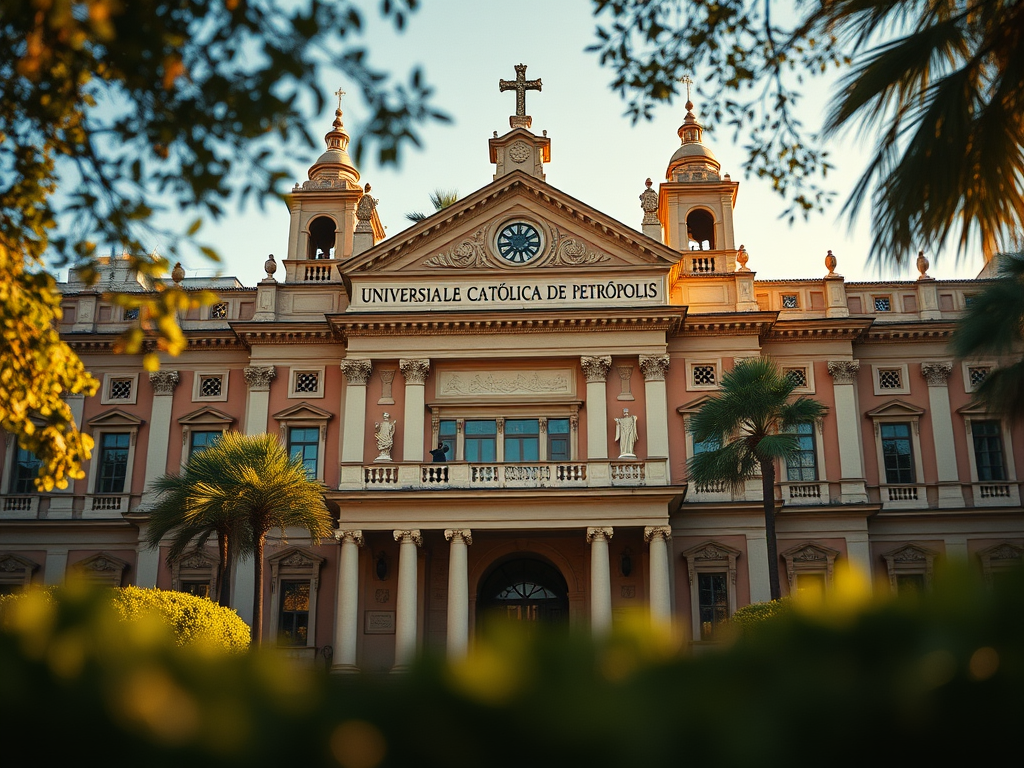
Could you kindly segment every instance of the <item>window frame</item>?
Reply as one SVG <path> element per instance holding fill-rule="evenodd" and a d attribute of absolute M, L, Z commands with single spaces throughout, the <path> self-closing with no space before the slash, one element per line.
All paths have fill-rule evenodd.
<path fill-rule="evenodd" d="M 912 575 L 923 574 L 925 589 L 929 590 L 932 585 L 934 565 L 938 553 L 920 545 L 912 543 L 907 543 L 885 553 L 881 557 L 885 561 L 891 590 L 894 594 L 898 594 L 898 576 L 903 575 Z"/>
<path fill-rule="evenodd" d="M 987 360 L 973 360 L 971 361 L 962 361 L 961 366 L 964 390 L 966 394 L 973 394 L 979 388 L 971 384 L 970 370 L 973 368 L 987 368 L 989 373 L 997 368 L 995 361 Z"/>
<path fill-rule="evenodd" d="M 882 497 L 883 508 L 924 508 L 928 506 L 927 493 L 917 492 L 917 498 L 911 499 L 887 498 L 893 496 L 887 489 L 891 487 L 896 488 L 922 488 L 926 483 L 920 436 L 920 420 L 926 411 L 901 400 L 894 399 L 866 413 L 866 417 L 872 419 L 875 441 L 878 484 Z M 881 433 L 881 424 L 909 423 L 912 446 L 912 458 L 915 478 L 913 483 L 889 483 L 886 475 Z"/>
<path fill-rule="evenodd" d="M 1024 549 L 1018 545 L 1008 541 L 1003 541 L 977 552 L 981 564 L 983 577 L 988 584 L 992 585 L 994 577 L 998 574 L 1018 568 L 1024 561 Z"/>
<path fill-rule="evenodd" d="M 183 468 L 192 454 L 191 436 L 193 432 L 210 432 L 219 431 L 223 433 L 229 431 L 236 420 L 232 416 L 211 407 L 204 407 L 190 413 L 178 419 L 182 432 L 182 442 L 180 463 Z"/>
<path fill-rule="evenodd" d="M 722 377 L 722 358 L 700 358 L 693 360 L 687 360 L 686 365 L 686 387 L 687 391 L 716 391 L 720 389 Z M 715 374 L 715 384 L 699 384 L 695 383 L 694 374 L 695 367 L 705 367 L 710 366 L 714 368 Z"/>
<path fill-rule="evenodd" d="M 123 586 L 125 574 L 131 565 L 126 561 L 103 551 L 79 561 L 70 566 L 72 572 L 78 579 L 93 584 L 118 587 Z"/>
<path fill-rule="evenodd" d="M 192 402 L 225 402 L 229 399 L 228 394 L 229 389 L 230 373 L 229 369 L 197 369 L 193 374 Z M 213 396 L 207 396 L 202 394 L 202 379 L 207 378 L 217 378 L 218 376 L 221 380 L 221 394 Z"/>
<path fill-rule="evenodd" d="M 16 591 L 23 591 L 32 585 L 36 572 L 40 570 L 40 565 L 14 552 L 0 553 L 0 585 L 17 587 Z"/>
<path fill-rule="evenodd" d="M 101 414 L 85 422 L 97 446 L 102 446 L 103 436 L 112 433 L 128 433 L 129 439 L 126 472 L 122 491 L 117 493 L 102 493 L 97 491 L 101 460 L 100 450 L 96 451 L 90 459 L 86 489 L 89 496 L 93 498 L 93 505 L 87 504 L 82 517 L 109 517 L 109 512 L 114 511 L 118 514 L 128 511 L 128 501 L 133 492 L 134 472 L 139 429 L 145 422 L 141 419 L 118 408 Z M 101 499 L 118 498 L 122 499 L 116 507 L 109 506 L 110 502 L 104 504 Z"/>
<path fill-rule="evenodd" d="M 565 404 L 550 405 L 524 404 L 499 406 L 479 405 L 428 405 L 431 411 L 431 426 L 430 449 L 435 448 L 441 440 L 440 431 L 441 422 L 455 422 L 456 428 L 454 450 L 446 456 L 445 463 L 466 462 L 466 421 L 496 421 L 495 461 L 484 461 L 472 463 L 500 463 L 505 461 L 505 446 L 504 423 L 510 420 L 535 420 L 539 422 L 538 445 L 538 459 L 515 463 L 579 463 L 579 414 L 580 400 Z M 549 453 L 551 437 L 547 425 L 550 420 L 564 420 L 569 422 L 569 430 L 566 435 L 569 455 L 567 459 L 551 459 Z"/>
<path fill-rule="evenodd" d="M 796 595 L 798 576 L 808 574 L 816 575 L 821 574 L 824 578 L 824 589 L 827 594 L 833 588 L 835 559 L 842 553 L 837 550 L 812 542 L 804 542 L 779 553 L 785 562 L 790 597 Z"/>
<path fill-rule="evenodd" d="M 969 405 L 957 410 L 964 420 L 964 424 L 973 495 L 974 507 L 1007 506 L 1019 506 L 1021 502 L 1016 463 L 1013 449 L 1012 428 L 1006 420 L 993 416 L 980 407 Z M 1006 480 L 998 481 L 979 480 L 973 433 L 975 421 L 997 422 L 999 424 Z"/>
<path fill-rule="evenodd" d="M 911 386 L 909 376 L 908 365 L 905 363 L 895 363 L 890 363 L 872 364 L 872 375 L 873 391 L 876 396 L 904 395 L 911 393 Z M 897 388 L 882 388 L 880 385 L 880 376 L 882 371 L 894 369 L 900 370 L 900 378 L 901 386 Z"/>
<path fill-rule="evenodd" d="M 286 447 L 290 456 L 291 452 L 290 430 L 294 428 L 307 429 L 318 428 L 318 436 L 317 467 L 315 476 L 310 478 L 324 483 L 326 459 L 326 442 L 328 427 L 328 422 L 334 415 L 309 403 L 300 403 L 272 415 L 272 418 L 278 421 L 281 441 Z"/>
<path fill-rule="evenodd" d="M 101 394 L 100 405 L 136 405 L 138 400 L 139 378 L 139 372 L 125 372 L 123 373 L 104 373 Z M 117 381 L 130 381 L 131 385 L 131 393 L 129 398 L 114 398 L 110 397 L 112 384 Z"/>
<path fill-rule="evenodd" d="M 216 602 L 217 588 L 218 556 L 206 550 L 200 549 L 194 549 L 185 553 L 171 562 L 171 590 L 183 592 L 182 583 L 187 582 L 206 581 L 209 585 L 209 599 Z"/>
<path fill-rule="evenodd" d="M 298 547 L 289 547 L 268 558 L 271 580 L 270 620 L 269 635 L 276 646 L 282 648 L 316 648 L 317 606 L 319 589 L 320 573 L 326 559 L 306 549 Z M 310 584 L 309 608 L 306 641 L 305 645 L 278 643 L 281 618 L 281 602 L 282 586 L 284 582 L 300 582 L 307 580 Z"/>
<path fill-rule="evenodd" d="M 323 399 L 325 396 L 325 385 L 326 367 L 322 366 L 294 366 L 289 369 L 288 399 Z M 317 374 L 317 389 L 314 391 L 306 391 L 300 392 L 296 390 L 298 376 L 311 373 Z"/>
<path fill-rule="evenodd" d="M 684 551 L 681 556 L 686 560 L 690 591 L 691 625 L 691 642 L 705 642 L 701 637 L 699 586 L 698 574 L 726 572 L 728 619 L 736 612 L 737 559 L 742 555 L 740 551 L 714 540 L 708 540 Z"/>

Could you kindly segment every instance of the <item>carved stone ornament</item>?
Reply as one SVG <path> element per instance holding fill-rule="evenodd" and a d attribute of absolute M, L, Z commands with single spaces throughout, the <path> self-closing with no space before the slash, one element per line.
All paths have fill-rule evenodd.
<path fill-rule="evenodd" d="M 392 462 L 391 452 L 394 444 L 394 438 L 397 421 L 390 421 L 390 414 L 386 412 L 383 415 L 383 421 L 379 422 L 375 422 L 375 432 L 374 434 L 378 450 L 378 456 L 373 460 L 376 462 Z"/>
<path fill-rule="evenodd" d="M 849 361 L 828 361 L 827 366 L 829 374 L 831 375 L 835 384 L 855 384 L 856 380 L 856 376 L 861 363 L 857 360 L 851 360 Z"/>
<path fill-rule="evenodd" d="M 951 362 L 929 362 L 921 364 L 921 371 L 929 387 L 944 387 L 948 385 L 948 378 L 952 372 L 953 366 Z"/>
<path fill-rule="evenodd" d="M 713 544 L 709 544 L 697 552 L 693 554 L 693 559 L 698 560 L 721 560 L 729 557 L 729 553 L 721 550 Z"/>
<path fill-rule="evenodd" d="M 422 546 L 422 539 L 420 530 L 416 529 L 414 530 L 394 530 L 393 533 L 395 541 L 398 542 L 403 543 L 408 540 L 413 542 L 417 546 Z"/>
<path fill-rule="evenodd" d="M 639 358 L 640 367 L 646 381 L 664 381 L 666 371 L 670 364 L 670 359 L 668 355 L 654 356 L 647 356 L 641 355 Z"/>
<path fill-rule="evenodd" d="M 353 543 L 358 547 L 363 546 L 365 542 L 362 530 L 339 530 L 334 533 L 335 540 L 341 545 L 348 541 Z"/>
<path fill-rule="evenodd" d="M 346 359 L 341 362 L 340 367 L 349 385 L 361 385 L 365 386 L 368 382 L 372 369 L 372 364 L 370 360 L 350 359 Z"/>
<path fill-rule="evenodd" d="M 555 254 L 553 260 L 546 265 L 550 267 L 563 266 L 580 266 L 610 261 L 610 256 L 590 250 L 585 243 L 575 238 L 565 236 L 561 231 L 556 231 L 555 244 L 554 248 Z"/>
<path fill-rule="evenodd" d="M 653 181 L 649 177 L 645 182 L 646 189 L 639 197 L 642 209 L 644 213 L 642 224 L 660 224 L 657 214 L 659 202 L 657 193 L 652 188 Z"/>
<path fill-rule="evenodd" d="M 315 566 L 316 562 L 301 552 L 296 551 L 279 561 L 279 565 L 289 567 L 294 567 L 301 568 Z"/>
<path fill-rule="evenodd" d="M 595 539 L 603 539 L 609 542 L 613 537 L 614 532 L 612 527 L 587 527 L 586 536 L 588 543 L 592 543 Z"/>
<path fill-rule="evenodd" d="M 987 559 L 990 561 L 1020 561 L 1022 558 L 1022 551 L 1008 543 L 1004 543 L 987 552 Z"/>
<path fill-rule="evenodd" d="M 393 382 L 396 371 L 393 369 L 380 369 L 379 374 L 382 385 L 382 389 L 381 396 L 378 401 L 378 405 L 387 405 L 394 404 L 392 390 Z"/>
<path fill-rule="evenodd" d="M 652 540 L 660 538 L 667 542 L 670 541 L 672 530 L 670 526 L 646 526 L 644 529 L 644 538 L 646 542 L 650 543 Z"/>
<path fill-rule="evenodd" d="M 446 252 L 440 253 L 425 260 L 423 265 L 428 267 L 462 269 L 483 266 L 485 257 L 484 230 L 480 228 L 470 237 L 450 247 Z"/>
<path fill-rule="evenodd" d="M 518 140 L 508 147 L 507 154 L 510 160 L 516 164 L 521 164 L 525 162 L 530 158 L 531 154 L 529 146 L 523 140 Z"/>
<path fill-rule="evenodd" d="M 179 561 L 180 568 L 187 569 L 201 569 L 210 567 L 214 564 L 213 560 L 197 550 Z"/>
<path fill-rule="evenodd" d="M 368 182 L 364 189 L 364 193 L 360 198 L 357 204 L 356 215 L 357 223 L 354 232 L 372 232 L 372 227 L 370 223 L 375 209 L 379 201 L 370 195 L 371 187 Z"/>
<path fill-rule="evenodd" d="M 446 529 L 444 533 L 446 540 L 451 541 L 458 539 L 460 539 L 468 546 L 472 544 L 472 533 L 470 529 Z"/>
<path fill-rule="evenodd" d="M 611 365 L 611 356 L 606 356 L 594 357 L 584 356 L 581 359 L 581 367 L 585 376 L 587 383 L 602 383 L 606 381 L 607 374 Z"/>
<path fill-rule="evenodd" d="M 531 371 L 511 372 L 507 371 L 455 372 L 439 372 L 438 392 L 440 397 L 489 395 L 500 396 L 511 396 L 529 394 L 568 394 L 573 391 L 571 373 L 567 371 Z"/>
<path fill-rule="evenodd" d="M 350 189 L 350 184 L 346 179 L 338 177 L 334 178 L 328 178 L 322 177 L 305 181 L 301 184 L 301 190 L 306 191 L 341 189 Z"/>
<path fill-rule="evenodd" d="M 927 561 L 929 559 L 926 553 L 919 549 L 911 546 L 907 546 L 892 555 L 893 562 L 901 562 L 905 563 L 910 562 L 915 563 Z"/>
<path fill-rule="evenodd" d="M 430 369 L 430 359 L 424 359 L 416 360 L 410 359 L 402 359 L 400 362 L 400 368 L 406 381 L 407 385 L 424 385 Z"/>
<path fill-rule="evenodd" d="M 158 371 L 149 373 L 149 379 L 156 395 L 172 395 L 174 390 L 180 379 L 178 371 Z"/>
<path fill-rule="evenodd" d="M 243 372 L 248 388 L 252 391 L 265 391 L 269 390 L 272 380 L 276 377 L 276 369 L 272 366 L 264 367 L 246 367 Z"/>

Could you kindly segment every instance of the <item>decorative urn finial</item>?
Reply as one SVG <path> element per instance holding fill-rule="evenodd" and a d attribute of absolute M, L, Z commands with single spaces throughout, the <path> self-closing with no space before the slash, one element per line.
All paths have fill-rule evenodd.
<path fill-rule="evenodd" d="M 269 254 L 267 261 L 264 264 L 264 268 L 266 272 L 268 279 L 272 279 L 274 274 L 277 269 L 277 265 L 273 254 Z"/>
<path fill-rule="evenodd" d="M 827 276 L 835 276 L 835 269 L 837 265 L 837 260 L 831 249 L 828 251 L 824 262 L 826 267 L 829 271 Z"/>
<path fill-rule="evenodd" d="M 183 280 L 185 276 L 185 271 L 182 266 L 180 262 L 177 262 L 174 267 L 171 274 L 172 279 L 174 283 L 180 285 Z"/>
<path fill-rule="evenodd" d="M 927 273 L 930 265 L 929 261 L 925 256 L 923 250 L 920 251 L 916 261 L 916 266 L 920 274 L 919 279 L 930 279 Z"/>
<path fill-rule="evenodd" d="M 742 243 L 739 247 L 736 258 L 736 262 L 740 265 L 738 271 L 746 272 L 750 271 L 746 266 L 749 259 L 749 255 L 745 249 L 745 247 Z"/>

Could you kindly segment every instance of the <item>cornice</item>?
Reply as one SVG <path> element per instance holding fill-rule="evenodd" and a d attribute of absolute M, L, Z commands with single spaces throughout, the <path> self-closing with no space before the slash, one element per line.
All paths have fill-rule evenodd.
<path fill-rule="evenodd" d="M 645 308 L 619 308 L 605 309 L 598 315 L 590 308 L 583 310 L 526 310 L 513 313 L 502 312 L 360 313 L 328 315 L 327 318 L 336 334 L 344 338 L 393 335 L 441 335 L 570 332 L 601 330 L 660 330 L 672 335 L 678 333 L 686 315 L 686 308 L 679 306 L 660 306 Z"/>
<path fill-rule="evenodd" d="M 245 347 L 256 345 L 319 344 L 335 342 L 337 338 L 329 325 L 323 322 L 307 323 L 282 323 L 247 322 L 243 323 L 231 323 L 231 328 Z"/>
<path fill-rule="evenodd" d="M 851 341 L 859 338 L 872 326 L 872 320 L 868 318 L 815 318 L 804 319 L 779 320 L 771 328 L 766 337 L 767 341 L 809 339 Z"/>
<path fill-rule="evenodd" d="M 904 323 L 880 324 L 875 322 L 865 333 L 859 341 L 869 343 L 888 343 L 904 341 L 936 340 L 945 341 L 951 337 L 956 325 L 955 321 L 945 320 L 923 321 Z"/>
<path fill-rule="evenodd" d="M 756 334 L 763 338 L 777 320 L 778 312 L 760 312 L 721 313 L 693 315 L 687 315 L 681 331 L 678 335 L 687 337 L 702 336 L 731 336 Z"/>
<path fill-rule="evenodd" d="M 362 502 L 364 507 L 369 502 L 378 502 L 382 504 L 393 504 L 398 498 L 405 502 L 414 500 L 430 503 L 475 499 L 487 499 L 489 503 L 493 501 L 493 489 L 485 488 L 461 489 L 417 489 L 386 491 L 377 490 L 361 491 L 324 491 L 325 498 L 339 502 L 354 501 Z M 626 487 L 620 486 L 592 487 L 586 489 L 586 498 L 595 502 L 605 499 L 630 498 L 642 497 L 646 498 L 665 499 L 667 503 L 677 498 L 681 499 L 686 489 L 686 484 L 675 485 Z M 513 499 L 521 501 L 535 500 L 542 503 L 549 502 L 552 498 L 581 499 L 581 488 L 550 488 L 502 488 L 503 499 Z M 762 508 L 758 501 L 756 509 Z"/>

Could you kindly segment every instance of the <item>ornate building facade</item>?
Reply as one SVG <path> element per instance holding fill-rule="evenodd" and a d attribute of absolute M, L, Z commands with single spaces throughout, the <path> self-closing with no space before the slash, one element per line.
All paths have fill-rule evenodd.
<path fill-rule="evenodd" d="M 144 544 L 152 480 L 177 469 L 226 430 L 276 433 L 319 482 L 337 519 L 336 540 L 311 547 L 299 535 L 267 547 L 265 636 L 301 655 L 330 655 L 335 670 L 401 668 L 422 645 L 464 654 L 485 614 L 606 629 L 630 609 L 680 623 L 693 643 L 704 642 L 738 606 L 769 599 L 768 569 L 778 569 L 784 592 L 830 590 L 835 567 L 845 561 L 872 575 L 878 589 L 927 589 L 935 563 L 944 557 L 968 560 L 988 576 L 1021 560 L 1024 532 L 1019 480 L 1022 435 L 997 417 L 971 408 L 972 392 L 998 360 L 954 361 L 946 347 L 953 325 L 982 283 L 931 279 L 923 256 L 915 282 L 847 282 L 829 251 L 822 276 L 759 282 L 732 230 L 739 183 L 722 173 L 689 103 L 664 183 L 641 192 L 639 230 L 618 222 L 544 182 L 551 140 L 533 133 L 525 108 L 526 68 L 506 86 L 522 97 L 508 133 L 488 141 L 494 180 L 456 203 L 386 240 L 369 186 L 361 187 L 339 110 L 322 155 L 292 192 L 287 256 L 266 261 L 266 278 L 249 288 L 232 279 L 173 279 L 188 289 L 212 289 L 218 300 L 181 318 L 189 349 L 154 373 L 144 373 L 138 357 L 112 353 L 115 339 L 136 318 L 109 300 L 109 293 L 152 290 L 115 258 L 104 261 L 101 283 L 87 287 L 73 272 L 63 289 L 62 333 L 103 385 L 96 397 L 70 399 L 78 422 L 96 441 L 85 477 L 63 492 L 35 493 L 33 461 L 10 436 L 0 446 L 0 589 L 59 583 L 73 573 L 104 582 L 207 592 L 216 589 L 216 552 L 199 549 L 174 562 Z M 799 427 L 800 457 L 779 467 L 777 490 L 779 559 L 768 562 L 759 480 L 738 488 L 687 484 L 686 459 L 710 446 L 693 443 L 686 423 L 738 359 L 770 355 L 803 393 L 828 406 L 824 421 Z M 234 604 L 248 620 L 254 591 L 251 563 L 242 562 L 232 573 Z"/>

